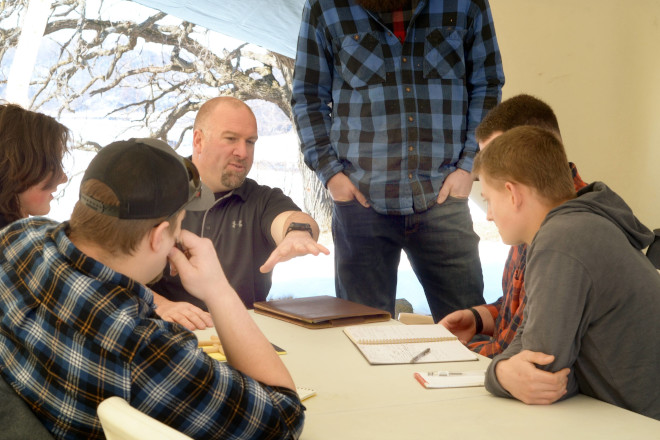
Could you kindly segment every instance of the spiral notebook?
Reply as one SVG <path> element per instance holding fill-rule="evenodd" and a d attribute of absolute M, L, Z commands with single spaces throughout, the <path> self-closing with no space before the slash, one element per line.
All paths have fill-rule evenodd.
<path fill-rule="evenodd" d="M 468 349 L 450 332 L 443 325 L 381 325 L 377 326 L 351 326 L 344 329 L 345 333 L 371 365 L 440 362 L 473 361 L 479 360 L 477 355 Z"/>

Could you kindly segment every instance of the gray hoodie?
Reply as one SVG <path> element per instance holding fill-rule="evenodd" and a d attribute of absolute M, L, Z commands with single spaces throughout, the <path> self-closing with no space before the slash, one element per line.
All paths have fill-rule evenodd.
<path fill-rule="evenodd" d="M 660 275 L 642 252 L 654 239 L 654 234 L 637 220 L 626 203 L 603 183 L 595 182 L 579 192 L 578 197 L 559 206 L 549 212 L 528 249 L 525 282 L 527 301 L 522 325 L 510 346 L 489 365 L 485 387 L 496 396 L 511 397 L 499 384 L 494 373 L 496 363 L 511 357 L 522 350 L 532 350 L 554 355 L 555 361 L 542 369 L 554 372 L 566 367 L 571 368 L 566 399 L 579 392 L 613 404 L 660 420 Z"/>

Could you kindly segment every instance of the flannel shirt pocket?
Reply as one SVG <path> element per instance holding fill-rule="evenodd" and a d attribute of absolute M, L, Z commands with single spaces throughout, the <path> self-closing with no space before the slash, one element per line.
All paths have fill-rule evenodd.
<path fill-rule="evenodd" d="M 385 80 L 386 74 L 382 48 L 377 37 L 370 33 L 357 33 L 342 38 L 338 55 L 342 77 L 351 87 L 356 88 L 366 87 L 371 85 L 382 84 Z"/>
<path fill-rule="evenodd" d="M 425 54 L 423 72 L 425 78 L 450 79 L 460 79 L 464 78 L 466 73 L 463 40 L 466 31 L 454 28 L 436 28 L 427 33 L 425 44 Z"/>

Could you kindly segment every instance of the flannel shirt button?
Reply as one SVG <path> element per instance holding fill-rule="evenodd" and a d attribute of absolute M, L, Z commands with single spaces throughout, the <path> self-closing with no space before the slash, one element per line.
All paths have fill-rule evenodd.
<path fill-rule="evenodd" d="M 404 56 L 402 60 L 404 64 L 405 63 L 407 62 L 407 58 L 405 57 Z"/>
<path fill-rule="evenodd" d="M 414 118 L 411 116 L 409 116 L 408 119 L 410 122 L 413 122 Z"/>
<path fill-rule="evenodd" d="M 408 176 L 409 179 L 412 179 L 413 177 L 412 173 L 409 173 Z"/>
<path fill-rule="evenodd" d="M 410 92 L 411 90 L 411 88 L 410 87 L 406 87 L 405 90 L 406 92 Z"/>
<path fill-rule="evenodd" d="M 414 149 L 412 145 L 411 144 L 408 148 L 408 150 L 412 152 L 413 150 Z"/>
<path fill-rule="evenodd" d="M 359 35 L 355 34 L 353 38 L 355 39 L 353 40 L 357 40 L 355 41 L 359 40 Z"/>

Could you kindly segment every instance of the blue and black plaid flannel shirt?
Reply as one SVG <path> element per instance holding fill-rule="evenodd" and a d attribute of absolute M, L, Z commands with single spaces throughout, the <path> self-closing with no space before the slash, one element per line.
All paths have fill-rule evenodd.
<path fill-rule="evenodd" d="M 293 84 L 292 106 L 305 160 L 324 184 L 338 172 L 346 173 L 378 213 L 404 215 L 423 211 L 433 206 L 446 176 L 459 168 L 470 172 L 478 147 L 473 131 L 488 110 L 500 101 L 504 75 L 488 0 L 419 0 L 402 44 L 381 20 L 378 14 L 367 11 L 350 0 L 306 0 L 299 36 Z"/>

